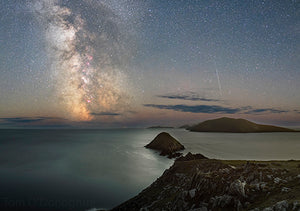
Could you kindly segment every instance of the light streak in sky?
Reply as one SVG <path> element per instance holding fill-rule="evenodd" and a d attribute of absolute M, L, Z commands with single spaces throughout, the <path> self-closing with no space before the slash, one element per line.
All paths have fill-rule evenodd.
<path fill-rule="evenodd" d="M 219 92 L 220 96 L 222 96 L 222 89 L 220 81 L 219 73 L 217 67 L 216 61 L 214 62 L 215 64 L 215 70 L 218 82 Z"/>

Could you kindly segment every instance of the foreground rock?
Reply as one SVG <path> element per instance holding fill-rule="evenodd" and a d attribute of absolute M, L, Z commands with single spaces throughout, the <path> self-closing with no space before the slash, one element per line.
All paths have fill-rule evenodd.
<path fill-rule="evenodd" d="M 268 132 L 298 132 L 296 131 L 291 129 L 280 127 L 268 125 L 263 125 L 254 123 L 244 119 L 236 119 L 224 117 L 218 119 L 208 120 L 191 127 L 187 129 L 194 132 L 221 132 L 242 133 L 249 133 Z"/>
<path fill-rule="evenodd" d="M 265 210 L 300 210 L 300 168 L 298 168 L 300 161 L 255 161 L 251 162 L 245 161 L 227 161 L 208 159 L 204 156 L 199 154 L 195 155 L 189 153 L 187 156 L 177 159 L 171 167 L 167 170 L 151 185 L 140 193 L 140 194 L 115 208 L 112 210 L 201 210 L 205 211 L 210 210 L 251 210 L 256 211 Z"/>
<path fill-rule="evenodd" d="M 184 156 L 182 156 L 176 159 L 176 161 L 189 161 L 194 160 L 205 159 L 209 159 L 201 154 L 193 154 L 190 152 L 188 153 Z"/>
<path fill-rule="evenodd" d="M 170 158 L 177 157 L 183 154 L 176 152 L 184 149 L 184 146 L 181 144 L 174 138 L 169 134 L 165 132 L 162 132 L 155 137 L 155 139 L 145 146 L 147 148 L 156 150 L 161 151 L 161 154 L 159 154 L 163 156 L 167 155 Z"/>

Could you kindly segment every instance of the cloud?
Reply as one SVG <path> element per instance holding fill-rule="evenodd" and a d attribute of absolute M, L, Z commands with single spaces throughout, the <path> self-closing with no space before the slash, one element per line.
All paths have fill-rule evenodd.
<path fill-rule="evenodd" d="M 41 117 L 34 118 L 26 117 L 17 117 L 13 118 L 0 118 L 0 119 L 2 122 L 11 123 L 26 123 L 39 122 L 45 120 L 45 118 Z"/>
<path fill-rule="evenodd" d="M 222 100 L 208 98 L 204 97 L 200 97 L 197 93 L 193 92 L 187 92 L 189 93 L 179 94 L 173 94 L 161 95 L 157 95 L 157 97 L 171 99 L 187 100 L 192 101 L 199 101 L 214 102 L 218 102 Z"/>
<path fill-rule="evenodd" d="M 282 110 L 271 108 L 263 108 L 261 109 L 255 109 L 245 112 L 245 114 L 250 114 L 265 113 L 267 112 L 272 113 L 284 113 L 289 111 L 287 110 Z"/>
<path fill-rule="evenodd" d="M 144 106 L 148 107 L 152 107 L 161 109 L 165 109 L 179 111 L 183 112 L 200 113 L 216 113 L 233 114 L 238 113 L 242 110 L 239 108 L 230 108 L 214 105 L 164 105 L 148 104 L 144 104 Z"/>
<path fill-rule="evenodd" d="M 234 114 L 238 113 L 243 114 L 255 114 L 270 113 L 274 113 L 278 114 L 281 113 L 290 112 L 287 110 L 283 110 L 272 108 L 266 108 L 254 109 L 250 106 L 243 107 L 237 108 L 232 108 L 215 105 L 181 105 L 183 104 L 175 105 L 166 105 L 148 104 L 144 104 L 144 106 L 149 107 L 151 107 L 161 109 L 165 109 L 184 112 L 199 113 L 206 113 L 210 114 L 213 113 L 230 114 Z"/>
<path fill-rule="evenodd" d="M 90 115 L 97 116 L 117 116 L 122 115 L 120 113 L 106 112 L 102 112 L 98 113 L 90 113 Z"/>
<path fill-rule="evenodd" d="M 0 118 L 0 126 L 7 127 L 22 127 L 26 126 L 33 127 L 55 127 L 70 126 L 66 124 L 65 124 L 67 120 L 63 118 L 51 117 L 10 117 L 6 118 Z"/>

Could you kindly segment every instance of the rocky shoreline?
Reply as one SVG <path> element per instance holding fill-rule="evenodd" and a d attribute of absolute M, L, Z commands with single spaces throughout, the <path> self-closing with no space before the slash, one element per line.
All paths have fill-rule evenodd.
<path fill-rule="evenodd" d="M 262 210 L 266 211 L 277 210 L 300 210 L 300 161 L 240 161 L 236 160 L 232 161 L 209 159 L 200 154 L 194 154 L 188 153 L 186 156 L 176 159 L 173 165 L 162 174 L 157 180 L 135 197 L 114 208 L 113 210 L 192 210 L 197 211 L 220 210 L 247 210 L 258 211 Z"/>

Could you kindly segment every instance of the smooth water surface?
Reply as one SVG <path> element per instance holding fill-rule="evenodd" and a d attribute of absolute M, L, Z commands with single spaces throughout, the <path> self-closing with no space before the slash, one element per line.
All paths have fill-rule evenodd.
<path fill-rule="evenodd" d="M 166 131 L 179 140 L 186 148 L 185 153 L 189 151 L 196 153 L 201 153 L 210 158 L 266 160 L 277 159 L 300 159 L 300 133 L 269 133 L 247 134 L 215 133 L 198 133 L 190 132 L 180 129 L 113 129 L 109 130 L 0 130 L 0 207 L 18 210 L 84 210 L 95 207 L 100 208 L 111 208 L 134 196 L 150 184 L 158 177 L 172 164 L 173 160 L 162 157 L 157 153 L 142 147 L 148 143 L 161 131 Z"/>

